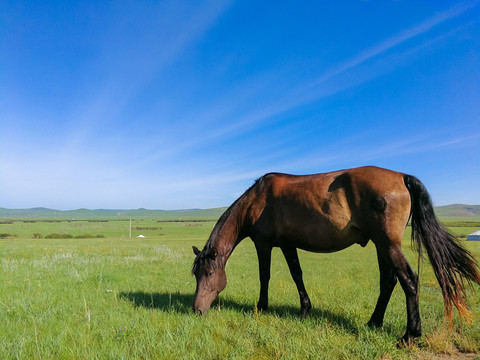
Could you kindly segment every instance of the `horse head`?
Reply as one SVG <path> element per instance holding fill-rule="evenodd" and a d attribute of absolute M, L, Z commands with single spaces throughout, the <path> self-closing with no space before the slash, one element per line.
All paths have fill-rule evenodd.
<path fill-rule="evenodd" d="M 195 294 L 193 310 L 198 313 L 203 314 L 207 313 L 211 305 L 219 293 L 225 288 L 227 281 L 224 265 L 222 262 L 217 250 L 215 247 L 210 248 L 206 248 L 201 251 L 193 245 L 193 250 L 196 256 L 193 267 L 192 272 L 195 275 L 197 284 Z"/>

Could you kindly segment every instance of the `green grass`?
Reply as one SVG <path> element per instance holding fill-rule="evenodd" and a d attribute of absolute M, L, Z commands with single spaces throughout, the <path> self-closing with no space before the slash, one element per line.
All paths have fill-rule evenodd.
<path fill-rule="evenodd" d="M 422 267 L 420 301 L 424 336 L 409 348 L 398 348 L 395 341 L 404 334 L 406 323 L 405 298 L 400 286 L 396 286 L 382 329 L 370 329 L 365 326 L 373 310 L 378 294 L 378 272 L 374 247 L 371 243 L 365 248 L 357 246 L 332 254 L 299 253 L 306 286 L 313 304 L 311 315 L 305 321 L 298 318 L 299 298 L 285 261 L 277 248 L 273 253 L 269 312 L 258 313 L 254 309 L 259 294 L 258 267 L 254 246 L 250 240 L 244 240 L 234 252 L 227 265 L 228 284 L 206 317 L 195 316 L 191 310 L 196 281 L 190 273 L 193 260 L 192 245 L 203 247 L 214 222 L 170 223 L 136 219 L 132 225 L 132 239 L 128 239 L 130 221 L 86 222 L 16 222 L 0 225 L 0 233 L 13 234 L 10 238 L 0 240 L 0 359 L 294 359 L 384 359 L 435 358 L 436 354 L 468 352 L 480 354 L 479 302 L 472 308 L 478 319 L 471 325 L 457 323 L 450 332 L 444 328 L 442 297 L 428 262 Z M 34 232 L 45 236 L 52 233 L 80 234 L 101 234 L 106 238 L 92 239 L 32 239 Z M 409 232 L 407 228 L 403 249 L 415 269 L 417 256 L 410 250 Z M 466 243 L 467 247 L 480 259 L 480 243 Z M 140 234 L 146 235 L 145 239 L 135 238 Z"/>

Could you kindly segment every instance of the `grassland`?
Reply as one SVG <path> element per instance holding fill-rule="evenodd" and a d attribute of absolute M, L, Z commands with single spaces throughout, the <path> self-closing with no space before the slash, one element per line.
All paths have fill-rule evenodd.
<path fill-rule="evenodd" d="M 89 221 L 8 220 L 0 224 L 0 261 L 0 359 L 411 359 L 459 358 L 480 359 L 480 303 L 473 304 L 472 309 L 477 318 L 472 324 L 462 324 L 456 319 L 454 329 L 448 330 L 444 327 L 442 297 L 427 260 L 421 270 L 420 306 L 424 335 L 411 347 L 398 347 L 396 341 L 405 332 L 406 318 L 404 294 L 399 286 L 395 289 L 382 329 L 370 329 L 365 326 L 374 307 L 378 294 L 378 272 L 374 247 L 370 242 L 365 249 L 355 245 L 344 251 L 332 254 L 299 253 L 305 282 L 314 307 L 310 316 L 304 320 L 298 318 L 299 304 L 298 295 L 280 251 L 276 248 L 273 253 L 269 312 L 258 313 L 254 308 L 259 292 L 257 261 L 253 244 L 246 238 L 235 251 L 227 266 L 228 285 L 206 318 L 193 315 L 191 309 L 196 281 L 190 273 L 193 257 L 191 245 L 202 247 L 214 225 L 213 221 L 159 222 L 154 219 L 135 219 L 132 224 L 132 238 L 129 238 L 129 220 Z M 480 220 L 450 220 L 450 230 L 460 236 L 480 228 Z M 417 255 L 410 250 L 409 231 L 408 227 L 403 247 L 413 267 L 417 265 Z M 480 260 L 480 243 L 464 243 Z M 72 238 L 56 239 L 44 238 L 50 234 L 69 234 Z"/>

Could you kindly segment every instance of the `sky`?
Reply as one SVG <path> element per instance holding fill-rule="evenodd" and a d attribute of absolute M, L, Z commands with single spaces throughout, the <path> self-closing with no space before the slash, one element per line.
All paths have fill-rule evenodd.
<path fill-rule="evenodd" d="M 271 171 L 298 174 L 318 173 L 366 165 L 380 166 L 418 176 L 428 189 L 436 206 L 455 203 L 480 204 L 480 1 L 375 1 L 371 0 L 331 1 L 239 1 L 217 0 L 193 1 L 0 1 L 0 208 L 48 207 L 61 210 L 83 208 L 148 209 L 180 209 L 228 206 L 261 176 Z"/>

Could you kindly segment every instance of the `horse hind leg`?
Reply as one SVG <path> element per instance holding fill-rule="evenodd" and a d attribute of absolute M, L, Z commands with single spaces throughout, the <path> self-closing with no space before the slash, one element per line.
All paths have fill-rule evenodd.
<path fill-rule="evenodd" d="M 402 340 L 408 343 L 412 338 L 421 336 L 421 324 L 418 301 L 418 277 L 409 264 L 402 251 L 401 252 L 400 242 L 396 243 L 392 243 L 386 248 L 381 250 L 381 254 L 390 266 L 392 266 L 395 274 L 399 281 L 405 294 L 406 299 L 407 317 L 407 330 Z"/>
<path fill-rule="evenodd" d="M 385 312 L 392 294 L 393 290 L 397 283 L 397 279 L 393 267 L 389 263 L 380 253 L 377 249 L 377 255 L 379 267 L 380 275 L 380 292 L 375 309 L 367 325 L 371 327 L 381 327 L 383 323 Z"/>
<path fill-rule="evenodd" d="M 304 318 L 306 317 L 311 309 L 311 302 L 305 288 L 303 280 L 303 276 L 298 257 L 297 249 L 294 247 L 280 247 L 283 253 L 289 267 L 290 272 L 299 292 L 301 308 L 301 317 Z"/>

